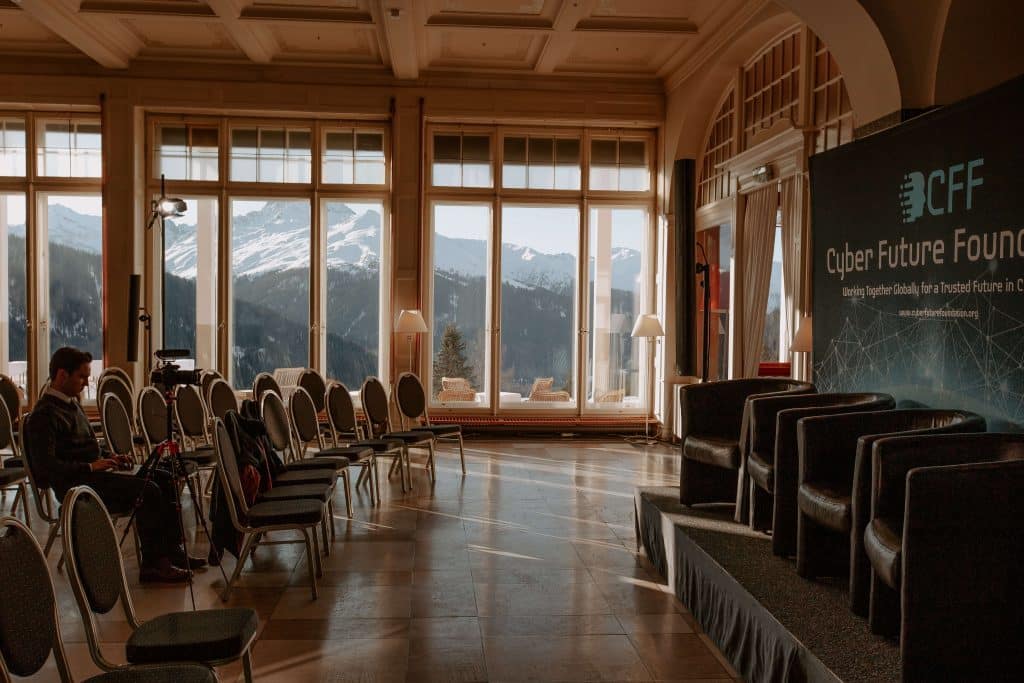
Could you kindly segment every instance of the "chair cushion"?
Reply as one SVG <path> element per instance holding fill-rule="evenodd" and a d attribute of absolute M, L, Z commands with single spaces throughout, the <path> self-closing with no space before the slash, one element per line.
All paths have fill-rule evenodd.
<path fill-rule="evenodd" d="M 274 485 L 295 484 L 311 484 L 316 483 L 325 484 L 331 486 L 335 484 L 337 476 L 336 471 L 332 468 L 325 468 L 322 466 L 316 469 L 294 470 L 288 470 L 278 475 L 273 479 Z"/>
<path fill-rule="evenodd" d="M 849 532 L 851 528 L 852 518 L 851 492 L 847 490 L 839 490 L 807 483 L 799 485 L 798 496 L 798 504 L 800 511 L 807 515 L 819 524 L 840 532 Z"/>
<path fill-rule="evenodd" d="M 252 526 L 297 525 L 309 525 L 318 523 L 323 519 L 324 509 L 322 503 L 317 500 L 301 500 L 285 500 L 261 502 L 256 504 L 249 509 L 248 521 Z"/>
<path fill-rule="evenodd" d="M 12 457 L 7 459 L 3 463 L 3 468 L 18 468 L 25 467 L 22 458 L 18 457 Z"/>
<path fill-rule="evenodd" d="M 126 658 L 132 664 L 183 661 L 211 662 L 239 658 L 256 633 L 259 622 L 256 612 L 247 608 L 205 610 L 164 614 L 142 624 L 129 638 L 126 644 Z M 319 511 L 322 506 L 312 503 Z"/>
<path fill-rule="evenodd" d="M 198 664 L 165 664 L 140 667 L 130 667 L 102 674 L 85 679 L 84 683 L 216 683 L 218 680 L 214 672 L 208 667 Z"/>
<path fill-rule="evenodd" d="M 397 439 L 370 439 L 357 441 L 352 445 L 363 446 L 372 448 L 374 452 L 378 453 L 401 449 L 405 442 Z"/>
<path fill-rule="evenodd" d="M 461 426 L 457 424 L 442 424 L 438 425 L 422 425 L 415 427 L 416 431 L 426 431 L 438 436 L 443 436 L 461 434 Z"/>
<path fill-rule="evenodd" d="M 286 500 L 318 500 L 324 504 L 330 499 L 331 488 L 322 484 L 296 484 L 294 485 L 276 486 L 258 496 L 257 503 L 262 502 Z"/>
<path fill-rule="evenodd" d="M 0 468 L 0 486 L 7 486 L 16 484 L 27 476 L 27 471 L 23 468 L 9 467 Z"/>
<path fill-rule="evenodd" d="M 766 491 L 772 493 L 774 492 L 774 467 L 755 454 L 753 454 L 747 458 L 747 467 L 749 475 L 754 482 L 761 488 Z"/>
<path fill-rule="evenodd" d="M 390 432 L 382 435 L 381 439 L 390 440 L 400 440 L 406 445 L 411 445 L 425 443 L 432 441 L 434 437 L 431 433 L 423 431 L 413 430 L 408 431 Z"/>
<path fill-rule="evenodd" d="M 347 468 L 350 462 L 347 458 L 337 457 L 324 457 L 322 458 L 309 458 L 288 463 L 286 467 L 286 471 L 293 472 L 306 472 L 318 470 L 328 470 L 333 468 L 336 471 Z"/>
<path fill-rule="evenodd" d="M 865 551 L 877 576 L 891 588 L 898 589 L 900 584 L 902 531 L 902 519 L 873 518 L 865 531 L 864 540 Z"/>
<path fill-rule="evenodd" d="M 365 446 L 353 445 L 355 446 L 333 447 L 324 449 L 314 453 L 314 458 L 335 457 L 345 458 L 350 461 L 357 461 L 368 457 L 373 453 L 373 449 L 369 446 Z"/>
<path fill-rule="evenodd" d="M 687 437 L 683 447 L 683 457 L 708 464 L 730 469 L 738 469 L 739 461 L 739 446 L 737 441 L 729 439 L 707 436 L 691 436 Z"/>

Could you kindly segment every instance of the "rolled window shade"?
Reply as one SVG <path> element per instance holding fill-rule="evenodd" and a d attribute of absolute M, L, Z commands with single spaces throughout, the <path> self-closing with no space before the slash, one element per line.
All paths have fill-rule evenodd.
<path fill-rule="evenodd" d="M 353 131 L 345 131 L 343 132 L 328 132 L 326 135 L 325 145 L 326 149 L 329 154 L 350 156 L 354 148 L 353 141 Z"/>
<path fill-rule="evenodd" d="M 358 152 L 373 153 L 383 153 L 383 135 L 379 133 L 359 133 L 356 137 L 356 148 Z M 362 154 L 359 156 L 378 156 L 375 154 Z"/>
<path fill-rule="evenodd" d="M 577 139 L 559 139 L 555 141 L 555 159 L 557 164 L 579 164 L 580 160 L 580 141 Z"/>
<path fill-rule="evenodd" d="M 490 150 L 490 138 L 486 136 L 471 136 L 467 135 L 462 137 L 462 157 L 463 161 L 490 161 L 491 157 Z"/>
<path fill-rule="evenodd" d="M 595 165 L 608 166 L 614 166 L 617 162 L 617 140 L 593 140 L 591 151 L 591 163 Z"/>
<path fill-rule="evenodd" d="M 459 135 L 435 135 L 434 140 L 434 157 L 436 161 L 452 161 L 457 162 L 461 160 L 461 153 L 460 146 L 461 140 Z"/>
<path fill-rule="evenodd" d="M 526 139 L 521 137 L 506 137 L 504 140 L 504 162 L 509 163 L 525 164 L 526 160 Z"/>
<path fill-rule="evenodd" d="M 529 149 L 529 161 L 530 165 L 550 165 L 553 163 L 554 151 L 553 140 L 549 138 L 530 138 L 528 147 Z"/>
<path fill-rule="evenodd" d="M 624 140 L 619 141 L 619 164 L 623 166 L 645 166 L 645 145 L 644 141 Z"/>

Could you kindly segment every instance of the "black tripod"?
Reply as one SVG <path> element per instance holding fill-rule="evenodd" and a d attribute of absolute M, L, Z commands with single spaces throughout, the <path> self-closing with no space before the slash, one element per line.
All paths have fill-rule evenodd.
<path fill-rule="evenodd" d="M 181 457 L 178 443 L 173 438 L 172 408 L 175 399 L 173 386 L 164 385 L 165 420 L 166 438 L 155 447 L 137 474 L 144 482 L 136 499 L 120 542 L 122 545 L 130 530 L 138 510 L 142 504 L 147 486 L 152 480 L 155 467 L 162 457 L 168 462 L 174 479 L 175 507 L 178 524 L 179 541 L 185 556 L 185 565 L 189 564 L 189 554 L 182 514 L 181 492 L 177 482 L 183 480 L 188 487 L 194 503 L 200 507 L 196 516 L 207 538 L 212 539 L 205 517 L 201 512 L 202 500 L 197 493 Z M 196 611 L 193 576 L 192 570 L 186 566 L 187 579 L 193 611 Z M 218 565 L 226 586 L 228 580 L 222 565 L 219 561 Z"/>
<path fill-rule="evenodd" d="M 711 296 L 710 285 L 710 264 L 703 246 L 700 242 L 696 242 L 696 246 L 700 249 L 703 259 L 703 263 L 696 263 L 696 273 L 701 276 L 700 288 L 702 288 L 703 306 L 702 331 L 702 382 L 707 382 L 709 374 L 710 350 L 710 300 Z"/>

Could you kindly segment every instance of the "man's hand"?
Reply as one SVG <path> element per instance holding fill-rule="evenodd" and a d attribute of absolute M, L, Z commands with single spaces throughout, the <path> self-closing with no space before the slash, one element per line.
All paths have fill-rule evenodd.
<path fill-rule="evenodd" d="M 113 458 L 94 460 L 90 465 L 90 470 L 94 472 L 107 471 L 118 468 L 118 461 Z"/>

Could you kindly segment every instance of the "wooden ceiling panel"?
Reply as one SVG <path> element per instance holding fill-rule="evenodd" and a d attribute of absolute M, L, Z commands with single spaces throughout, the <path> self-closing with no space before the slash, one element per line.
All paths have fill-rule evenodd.
<path fill-rule="evenodd" d="M 159 48 L 186 52 L 190 50 L 238 52 L 237 47 L 221 24 L 215 21 L 199 21 L 161 17 L 137 16 L 136 17 L 121 19 L 121 23 L 134 33 L 143 43 L 144 49 Z"/>
<path fill-rule="evenodd" d="M 647 37 L 642 40 L 629 36 L 594 33 L 577 35 L 572 49 L 564 63 L 555 68 L 559 72 L 607 72 L 649 75 L 656 73 L 659 67 L 658 56 L 663 53 L 672 42 L 680 42 L 678 38 L 661 37 Z"/>
<path fill-rule="evenodd" d="M 489 68 L 505 67 L 517 70 L 530 69 L 539 50 L 541 41 L 539 37 L 525 32 L 506 33 L 499 30 L 478 29 L 471 32 L 459 30 L 447 30 L 432 32 L 431 37 L 433 59 L 430 66 L 455 66 Z"/>
<path fill-rule="evenodd" d="M 26 43 L 39 44 L 51 43 L 58 45 L 66 46 L 67 44 L 60 36 L 15 6 L 7 9 L 0 7 L 0 46 L 9 43 L 22 44 Z"/>
<path fill-rule="evenodd" d="M 383 64 L 374 28 L 347 24 L 325 24 L 283 23 L 268 25 L 281 50 L 278 59 L 299 58 L 310 58 L 354 64 Z"/>

